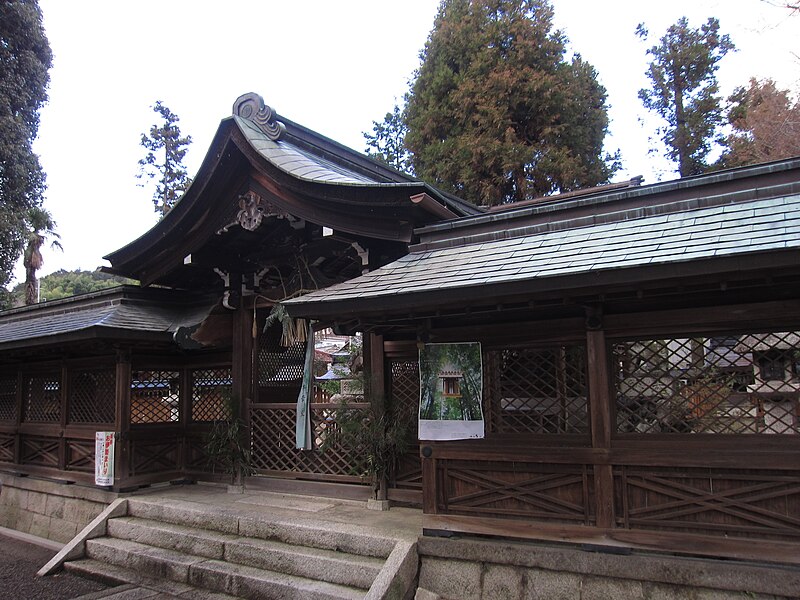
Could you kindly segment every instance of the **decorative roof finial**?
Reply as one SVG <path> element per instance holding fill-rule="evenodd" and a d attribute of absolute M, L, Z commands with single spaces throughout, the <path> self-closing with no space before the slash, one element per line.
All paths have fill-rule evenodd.
<path fill-rule="evenodd" d="M 285 131 L 285 126 L 282 122 L 275 120 L 276 113 L 269 106 L 265 105 L 263 98 L 259 95 L 255 93 L 248 93 L 239 97 L 235 102 L 233 106 L 233 114 L 252 121 L 273 141 L 278 141 Z"/>

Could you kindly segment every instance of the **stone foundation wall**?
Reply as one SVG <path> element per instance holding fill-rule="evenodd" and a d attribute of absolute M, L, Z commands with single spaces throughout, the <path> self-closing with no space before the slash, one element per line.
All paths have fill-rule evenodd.
<path fill-rule="evenodd" d="M 728 600 L 735 598 L 762 600 L 780 600 L 798 597 L 800 586 L 800 567 L 772 566 L 733 561 L 722 561 L 651 554 L 612 555 L 585 551 L 572 547 L 496 541 L 420 537 L 418 548 L 421 562 L 417 600 L 473 600 L 492 599 L 517 600 Z"/>
<path fill-rule="evenodd" d="M 2 485 L 0 492 L 0 526 L 12 529 L 65 544 L 70 540 L 98 515 L 116 498 L 117 494 L 98 489 L 0 473 L 0 481 Z"/>

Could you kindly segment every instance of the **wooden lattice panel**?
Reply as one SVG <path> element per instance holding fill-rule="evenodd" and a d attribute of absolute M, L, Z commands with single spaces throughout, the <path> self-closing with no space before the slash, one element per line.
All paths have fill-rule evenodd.
<path fill-rule="evenodd" d="M 280 346 L 281 326 L 272 326 L 260 335 L 258 341 L 258 373 L 259 387 L 299 387 L 303 377 L 306 347 L 304 343 L 300 343 L 287 347 Z"/>
<path fill-rule="evenodd" d="M 192 371 L 191 420 L 195 422 L 205 422 L 219 420 L 226 420 L 230 418 L 230 412 L 229 401 L 231 397 L 231 368 L 199 369 Z"/>
<path fill-rule="evenodd" d="M 613 350 L 617 404 L 617 431 L 625 433 L 709 433 L 738 434 L 747 433 L 794 434 L 798 433 L 798 399 L 800 395 L 800 335 L 793 332 L 741 334 L 736 336 L 634 340 L 615 344 Z"/>
<path fill-rule="evenodd" d="M 32 465 L 56 468 L 59 468 L 59 440 L 55 438 L 23 437 L 21 444 L 21 460 L 22 464 Z"/>
<path fill-rule="evenodd" d="M 289 405 L 277 405 L 273 407 L 251 407 L 252 447 L 252 460 L 254 468 L 260 471 L 298 473 L 320 476 L 330 475 L 340 478 L 344 477 L 358 480 L 356 453 L 357 449 L 348 448 L 337 442 L 336 405 L 311 404 L 312 435 L 315 443 L 315 450 L 298 450 L 295 446 L 295 431 L 296 407 Z M 354 409 L 367 409 L 365 405 L 355 405 Z M 324 446 L 324 451 L 320 450 Z"/>
<path fill-rule="evenodd" d="M 56 423 L 60 422 L 61 406 L 60 393 L 61 395 L 60 373 L 55 373 L 31 375 L 26 378 L 24 420 L 28 422 L 49 422 Z"/>
<path fill-rule="evenodd" d="M 390 384 L 389 403 L 394 418 L 403 419 L 407 422 L 411 431 L 409 432 L 410 446 L 406 454 L 399 459 L 398 464 L 394 466 L 390 475 L 390 481 L 393 488 L 405 489 L 422 490 L 422 469 L 419 454 L 418 431 L 418 416 L 420 389 L 419 364 L 417 360 L 395 360 L 390 363 Z"/>
<path fill-rule="evenodd" d="M 442 488 L 437 501 L 441 513 L 494 517 L 530 519 L 590 525 L 595 523 L 594 509 L 590 500 L 593 496 L 592 466 L 574 465 L 553 465 L 522 463 L 486 463 L 448 460 L 439 462 L 439 466 Z"/>
<path fill-rule="evenodd" d="M 180 445 L 177 441 L 135 441 L 131 443 L 131 476 L 140 475 L 150 473 L 167 472 L 175 470 L 179 467 Z"/>
<path fill-rule="evenodd" d="M 94 472 L 95 464 L 95 445 L 94 440 L 67 440 L 66 445 L 66 470 L 71 471 L 87 472 L 89 473 Z"/>
<path fill-rule="evenodd" d="M 7 421 L 12 422 L 16 420 L 17 412 L 17 376 L 0 376 L 0 421 Z"/>
<path fill-rule="evenodd" d="M 663 530 L 715 535 L 719 537 L 755 537 L 763 539 L 800 539 L 800 472 L 730 471 L 711 469 L 685 469 L 619 467 L 615 469 L 617 526 L 633 529 Z"/>
<path fill-rule="evenodd" d="M 143 370 L 132 373 L 130 409 L 130 420 L 132 424 L 179 422 L 180 415 L 180 375 L 178 371 Z"/>
<path fill-rule="evenodd" d="M 577 434 L 586 434 L 589 429 L 587 401 L 586 352 L 584 346 L 575 345 L 538 349 L 510 349 L 487 352 L 486 363 L 492 367 L 489 403 L 493 433 Z"/>
<path fill-rule="evenodd" d="M 15 459 L 16 436 L 11 433 L 0 433 L 0 462 L 9 463 L 13 463 Z"/>
<path fill-rule="evenodd" d="M 86 370 L 71 373 L 69 392 L 69 423 L 93 423 L 104 424 L 115 423 L 115 371 L 111 368 L 99 370 Z"/>

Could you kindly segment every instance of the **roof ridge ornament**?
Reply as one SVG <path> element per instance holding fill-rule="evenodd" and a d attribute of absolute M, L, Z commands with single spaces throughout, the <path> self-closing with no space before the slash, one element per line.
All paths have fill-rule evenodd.
<path fill-rule="evenodd" d="M 258 126 L 261 131 L 266 134 L 269 139 L 273 141 L 278 141 L 286 129 L 285 124 L 275 119 L 277 115 L 270 106 L 266 105 L 262 97 L 258 94 L 252 92 L 240 96 L 234 103 L 233 108 L 233 114 L 251 121 Z"/>

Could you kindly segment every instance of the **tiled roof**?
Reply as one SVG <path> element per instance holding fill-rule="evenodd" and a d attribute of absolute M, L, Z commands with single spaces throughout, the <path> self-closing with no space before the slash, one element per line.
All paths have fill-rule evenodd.
<path fill-rule="evenodd" d="M 265 158 L 271 163 L 288 174 L 306 181 L 355 185 L 375 185 L 378 181 L 334 163 L 319 156 L 312 155 L 284 140 L 273 141 L 250 120 L 234 116 L 235 121 L 253 147 Z"/>
<path fill-rule="evenodd" d="M 139 333 L 174 333 L 178 327 L 197 324 L 209 313 L 211 305 L 198 305 L 160 304 L 153 302 L 133 301 L 125 297 L 122 291 L 92 295 L 88 298 L 77 297 L 53 303 L 48 303 L 0 314 L 0 346 L 20 341 L 54 337 L 65 334 L 90 330 L 94 328 L 109 330 L 126 330 Z"/>
<path fill-rule="evenodd" d="M 747 254 L 800 247 L 800 194 L 728 204 L 621 220 L 573 228 L 563 228 L 503 239 L 416 252 L 358 278 L 317 291 L 287 303 L 296 304 L 388 297 L 398 295 L 540 279 Z"/>

